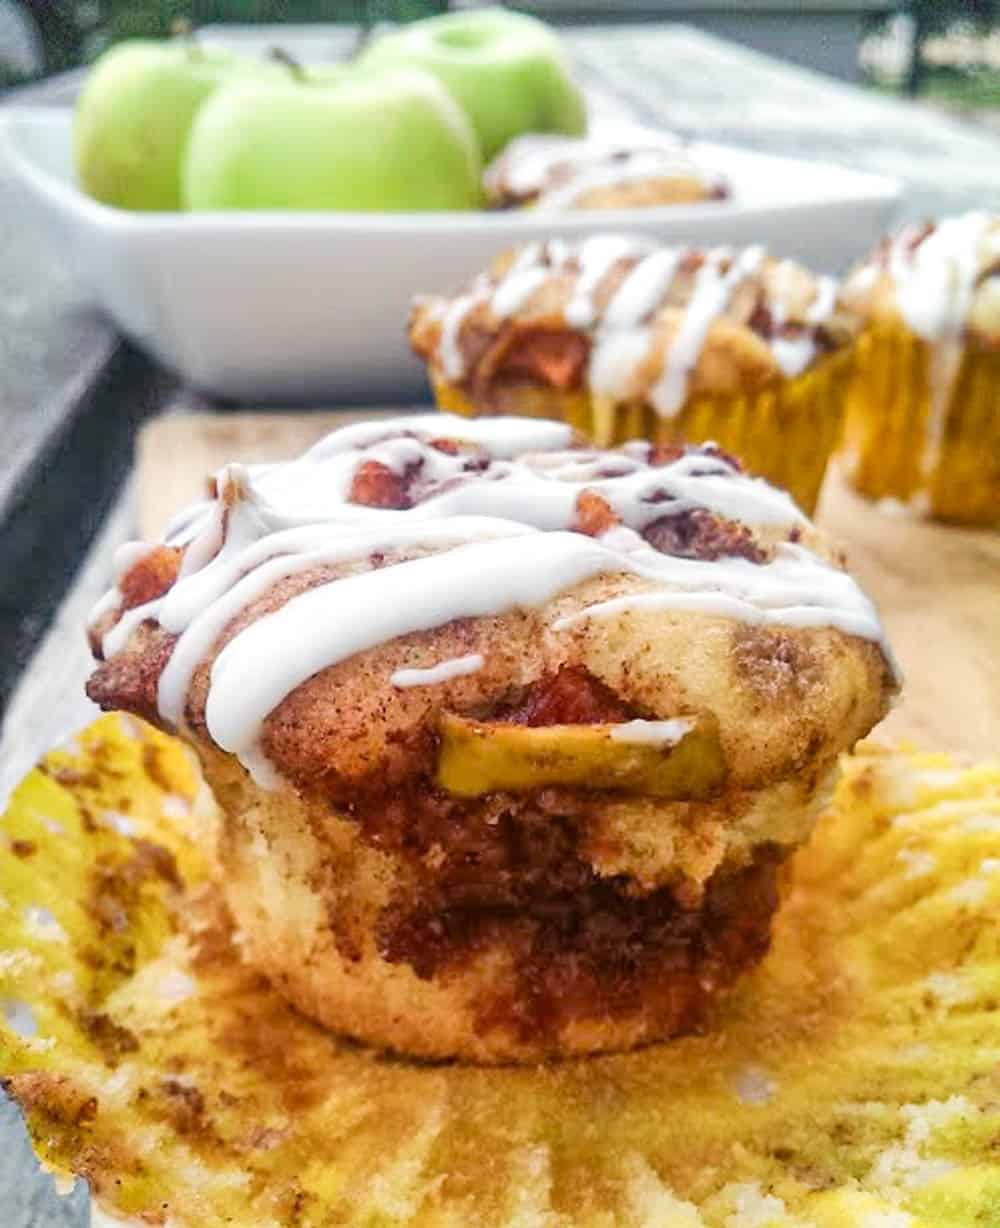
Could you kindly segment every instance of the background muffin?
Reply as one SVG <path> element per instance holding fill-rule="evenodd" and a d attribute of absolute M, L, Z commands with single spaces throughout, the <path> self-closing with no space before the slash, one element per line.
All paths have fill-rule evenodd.
<path fill-rule="evenodd" d="M 460 295 L 419 299 L 411 318 L 410 337 L 414 350 L 426 360 L 440 407 L 465 414 L 515 413 L 544 416 L 558 413 L 603 446 L 641 436 L 658 443 L 713 440 L 738 456 L 750 470 L 789 490 L 803 509 L 813 509 L 829 455 L 840 433 L 851 343 L 857 330 L 855 319 L 841 309 L 834 279 L 815 276 L 791 261 L 773 259 L 761 247 L 697 249 L 658 246 L 640 239 L 603 235 L 572 244 L 554 240 L 506 253 Z"/>
<path fill-rule="evenodd" d="M 789 499 L 712 447 L 658 452 L 645 442 L 602 453 L 578 446 L 564 423 L 502 419 L 480 422 L 430 415 L 342 429 L 296 462 L 251 473 L 233 466 L 217 475 L 215 499 L 173 540 L 126 556 L 117 590 L 98 608 L 91 634 L 101 664 L 87 689 L 102 706 L 124 708 L 184 733 L 198 750 L 223 816 L 214 840 L 219 875 L 251 961 L 304 1012 L 350 1035 L 411 1053 L 495 1061 L 618 1049 L 700 1027 L 714 1001 L 767 949 L 781 863 L 807 837 L 832 784 L 837 759 L 883 715 L 894 684 L 874 609 Z"/>
<path fill-rule="evenodd" d="M 531 207 L 548 210 L 625 208 L 698 203 L 725 199 L 730 193 L 724 176 L 701 163 L 680 140 L 666 133 L 644 132 L 620 137 L 594 135 L 578 138 L 532 133 L 514 138 L 484 171 L 483 183 L 487 204 L 495 208 Z"/>
<path fill-rule="evenodd" d="M 849 395 L 845 442 L 846 469 L 856 489 L 873 498 L 889 498 L 941 519 L 986 525 L 1000 520 L 1000 217 L 978 212 L 931 224 L 910 226 L 879 245 L 872 257 L 849 277 L 844 288 L 845 300 L 865 320 Z"/>

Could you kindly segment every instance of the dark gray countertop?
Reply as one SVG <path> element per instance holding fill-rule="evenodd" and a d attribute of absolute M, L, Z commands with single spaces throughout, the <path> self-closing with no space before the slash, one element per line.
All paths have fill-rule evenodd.
<path fill-rule="evenodd" d="M 29 196 L 0 157 L 0 438 L 4 455 L 0 468 L 0 631 L 5 649 L 0 665 L 0 708 L 6 703 L 119 491 L 130 465 L 132 440 L 137 422 L 157 410 L 166 379 L 121 339 L 85 294 L 34 210 Z M 68 105 L 75 93 L 80 75 L 70 73 L 54 82 L 6 95 L 4 105 Z"/>

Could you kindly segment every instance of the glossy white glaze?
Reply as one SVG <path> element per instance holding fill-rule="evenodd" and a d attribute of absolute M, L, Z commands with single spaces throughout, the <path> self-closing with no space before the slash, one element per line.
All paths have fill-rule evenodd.
<path fill-rule="evenodd" d="M 117 608 L 123 598 L 117 582 L 139 561 L 155 548 L 149 543 L 130 541 L 121 544 L 115 551 L 112 562 L 115 585 L 96 602 L 88 615 L 88 624 L 94 624 L 106 614 Z"/>
<path fill-rule="evenodd" d="M 177 639 L 158 683 L 158 709 L 165 722 L 181 727 L 197 669 L 217 652 L 209 675 L 205 720 L 213 741 L 235 754 L 264 786 L 278 782 L 259 746 L 259 733 L 268 715 L 303 682 L 324 669 L 401 636 L 437 628 L 459 618 L 497 615 L 516 608 L 536 608 L 590 577 L 626 572 L 652 588 L 630 597 L 599 603 L 550 627 L 557 634 L 582 620 L 646 607 L 690 609 L 758 622 L 830 627 L 878 641 L 882 636 L 873 608 L 851 579 L 801 546 L 781 545 L 765 565 L 733 557 L 704 561 L 661 554 L 640 535 L 650 522 L 699 508 L 747 525 L 800 526 L 805 521 L 786 494 L 739 472 L 711 447 L 695 449 L 662 466 L 650 466 L 650 445 L 638 442 L 613 452 L 571 447 L 572 433 L 563 423 L 503 418 L 469 420 L 437 413 L 345 427 L 288 465 L 226 467 L 215 476 L 216 501 L 188 521 L 189 540 L 178 580 L 162 597 L 125 613 L 102 640 L 105 657 L 121 651 L 139 624 L 152 620 Z M 357 503 L 353 497 L 354 478 L 374 465 L 406 482 L 410 507 L 399 510 Z M 482 658 L 472 655 L 392 675 L 395 686 L 437 685 L 482 667 Z M 574 532 L 582 492 L 599 494 L 621 521 L 598 540 Z M 637 740 L 667 738 L 673 728 L 641 729 L 632 730 Z M 102 617 L 121 599 L 117 590 L 98 607 Z M 123 568 L 143 556 L 136 546 L 122 556 Z"/>
<path fill-rule="evenodd" d="M 622 283 L 608 305 L 601 323 L 608 332 L 636 327 L 646 322 L 660 304 L 671 286 L 684 253 L 682 248 L 665 248 L 651 251 L 637 263 Z"/>
<path fill-rule="evenodd" d="M 817 279 L 817 288 L 815 298 L 805 314 L 804 326 L 786 332 L 786 316 L 783 299 L 780 294 L 776 296 L 772 308 L 774 334 L 770 341 L 772 351 L 784 374 L 792 379 L 807 369 L 815 357 L 817 350 L 814 332 L 815 327 L 824 323 L 835 309 L 838 285 L 834 278 L 822 276 Z M 788 266 L 788 262 L 783 262 L 779 268 Z"/>
<path fill-rule="evenodd" d="M 481 654 L 469 654 L 464 656 L 443 661 L 434 666 L 426 668 L 408 668 L 395 671 L 390 677 L 390 681 L 393 686 L 402 689 L 440 684 L 456 678 L 470 675 L 481 670 L 486 662 Z"/>
<path fill-rule="evenodd" d="M 694 611 L 753 623 L 801 627 L 834 627 L 847 634 L 885 644 L 877 611 L 849 574 L 830 565 L 805 548 L 784 542 L 776 547 L 773 560 L 759 565 L 738 557 L 719 558 L 710 562 L 664 555 L 647 547 L 636 549 L 630 556 L 635 571 L 668 587 L 667 591 L 644 592 L 600 602 L 554 623 L 554 630 L 565 630 L 589 619 L 616 617 L 635 611 Z"/>
<path fill-rule="evenodd" d="M 684 718 L 674 718 L 666 720 L 648 720 L 638 719 L 622 723 L 611 729 L 610 736 L 613 741 L 630 744 L 666 747 L 676 745 L 694 728 L 694 721 Z"/>
<path fill-rule="evenodd" d="M 635 150 L 615 159 L 577 167 L 567 182 L 543 191 L 533 203 L 537 210 L 558 211 L 573 207 L 581 207 L 581 200 L 586 194 L 599 189 L 623 187 L 632 184 L 661 180 L 695 179 L 702 184 L 707 198 L 722 181 L 708 175 L 682 152 Z"/>
<path fill-rule="evenodd" d="M 701 183 L 709 195 L 724 187 L 722 176 L 700 164 L 677 138 L 669 133 L 638 130 L 618 133 L 599 133 L 580 138 L 543 134 L 526 134 L 513 140 L 487 168 L 483 180 L 487 194 L 495 198 L 509 194 L 519 198 L 532 198 L 534 208 L 553 211 L 574 207 L 590 190 L 645 181 L 688 179 Z"/>
<path fill-rule="evenodd" d="M 459 338 L 461 327 L 467 315 L 476 304 L 484 300 L 489 291 L 484 279 L 468 293 L 458 297 L 447 307 L 442 317 L 438 352 L 444 373 L 450 379 L 460 379 L 465 373 L 465 363 L 459 344 Z"/>
<path fill-rule="evenodd" d="M 256 750 L 262 722 L 295 688 L 323 669 L 400 636 L 431 630 L 454 620 L 501 614 L 517 608 L 541 606 L 560 592 L 594 576 L 623 569 L 621 559 L 591 539 L 575 533 L 548 532 L 511 540 L 481 541 L 320 585 L 292 598 L 278 610 L 252 623 L 225 646 L 213 663 L 205 716 L 207 728 L 216 744 L 240 757 Z"/>
<path fill-rule="evenodd" d="M 722 248 L 710 250 L 696 275 L 690 299 L 672 343 L 666 351 L 660 376 L 651 389 L 650 400 L 657 412 L 666 417 L 676 416 L 686 400 L 689 374 L 697 361 L 712 324 L 725 310 L 734 292 L 741 282 L 758 271 L 765 257 L 764 248 L 755 245 L 735 255 L 728 249 Z"/>
<path fill-rule="evenodd" d="M 938 466 L 953 391 L 962 360 L 964 331 L 977 282 L 985 264 L 999 254 L 988 251 L 988 236 L 993 220 L 987 212 L 975 211 L 941 221 L 925 237 L 917 226 L 906 227 L 891 244 L 888 255 L 888 267 L 899 312 L 909 327 L 919 336 L 932 343 L 928 373 L 928 409 L 921 460 L 924 489 L 917 493 L 917 504 L 926 499 L 926 491 Z"/>
<path fill-rule="evenodd" d="M 513 315 L 523 307 L 534 292 L 548 277 L 548 270 L 539 263 L 541 244 L 528 244 L 520 251 L 506 274 L 493 292 L 490 303 L 492 312 L 501 319 Z"/>
<path fill-rule="evenodd" d="M 759 245 L 736 252 L 727 248 L 710 249 L 693 276 L 691 289 L 675 299 L 670 295 L 686 259 L 697 255 L 687 247 L 660 248 L 643 238 L 600 234 L 571 245 L 561 241 L 530 244 L 521 249 L 507 273 L 495 284 L 483 279 L 444 309 L 437 356 L 446 378 L 459 383 L 468 373 L 460 344 L 461 329 L 472 311 L 486 303 L 498 320 L 518 315 L 550 278 L 571 276 L 573 286 L 562 313 L 567 326 L 588 335 L 591 343 L 586 384 L 594 395 L 616 403 L 645 398 L 662 417 L 674 417 L 685 404 L 690 374 L 699 359 L 714 322 L 726 311 L 741 283 L 759 273 L 767 254 Z M 785 269 L 790 284 L 803 273 L 788 261 L 777 264 L 769 298 L 774 328 L 762 339 L 769 345 L 780 369 L 790 378 L 804 372 L 818 356 L 817 332 L 836 307 L 838 283 L 830 277 L 818 277 L 815 297 L 802 319 L 787 324 L 781 271 Z M 661 356 L 652 353 L 664 309 L 675 313 L 672 331 Z M 610 272 L 623 260 L 633 264 L 610 298 L 600 292 Z"/>
<path fill-rule="evenodd" d="M 578 249 L 580 271 L 576 279 L 573 294 L 564 311 L 567 323 L 574 327 L 587 328 L 593 325 L 599 316 L 595 295 L 602 281 L 618 261 L 641 251 L 643 246 L 640 241 L 625 236 L 601 235 L 583 241 Z"/>
<path fill-rule="evenodd" d="M 990 214 L 976 211 L 942 221 L 925 237 L 916 243 L 921 228 L 914 226 L 905 228 L 890 246 L 888 265 L 899 309 L 908 326 L 921 337 L 934 341 L 957 335 L 962 331 L 980 267 L 979 260 L 980 248 L 991 222 Z"/>
<path fill-rule="evenodd" d="M 444 548 L 463 543 L 471 533 L 483 541 L 527 532 L 520 526 L 477 518 L 473 524 L 458 517 L 444 522 L 354 532 L 325 525 L 269 535 L 248 549 L 224 550 L 197 577 L 202 583 L 180 582 L 164 598 L 154 613 L 164 628 L 180 637 L 159 681 L 158 704 L 162 717 L 177 725 L 182 724 L 184 702 L 193 673 L 226 628 L 241 612 L 281 581 L 303 572 L 319 572 L 370 559 L 373 553 Z"/>

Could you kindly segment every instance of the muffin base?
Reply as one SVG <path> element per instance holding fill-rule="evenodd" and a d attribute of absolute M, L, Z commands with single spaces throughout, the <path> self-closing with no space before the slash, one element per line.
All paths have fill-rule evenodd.
<path fill-rule="evenodd" d="M 691 397 L 676 415 L 666 419 L 644 402 L 613 402 L 584 391 L 563 391 L 534 384 L 508 383 L 491 390 L 491 403 L 487 409 L 475 402 L 462 387 L 435 377 L 432 381 L 437 404 L 442 410 L 469 417 L 508 413 L 531 417 L 560 417 L 604 448 L 642 437 L 656 444 L 713 442 L 739 458 L 749 471 L 788 491 L 806 514 L 814 512 L 830 456 L 840 436 L 851 366 L 849 354 L 839 353 L 824 358 L 806 373 L 746 394 L 702 394 Z"/>
<path fill-rule="evenodd" d="M 227 757 L 210 753 L 204 767 L 221 808 L 213 847 L 218 876 L 241 936 L 243 954 L 296 1008 L 334 1030 L 384 1048 L 428 1058 L 459 1058 L 485 1063 L 521 1062 L 620 1050 L 702 1028 L 713 1006 L 741 973 L 758 963 L 769 947 L 771 919 L 778 905 L 777 879 L 785 850 L 759 845 L 748 864 L 728 862 L 709 880 L 702 903 L 683 909 L 667 889 L 632 898 L 617 879 L 601 880 L 581 894 L 547 898 L 523 908 L 499 909 L 477 903 L 435 909 L 433 894 L 421 893 L 405 860 L 363 841 L 356 822 L 338 816 L 320 799 L 310 800 L 290 789 L 262 793 Z"/>
<path fill-rule="evenodd" d="M 845 434 L 845 469 L 851 484 L 869 499 L 894 499 L 920 514 L 955 523 L 987 525 L 1000 523 L 1000 413 L 996 410 L 1000 391 L 1000 352 L 964 346 L 950 353 L 917 337 L 901 321 L 881 323 L 868 329 L 856 346 L 855 371 L 848 394 Z"/>

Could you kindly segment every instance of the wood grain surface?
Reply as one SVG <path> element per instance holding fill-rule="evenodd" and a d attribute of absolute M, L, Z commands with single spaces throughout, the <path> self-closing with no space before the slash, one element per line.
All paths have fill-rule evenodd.
<path fill-rule="evenodd" d="M 919 746 L 965 752 L 978 758 L 1000 754 L 1000 533 L 959 529 L 886 514 L 849 491 L 834 468 L 829 474 L 818 514 L 819 524 L 846 549 L 852 571 L 878 603 L 906 680 L 902 699 L 878 732 L 881 737 L 910 741 Z M 293 457 L 338 424 L 379 416 L 375 411 L 338 413 L 187 415 L 160 419 L 147 426 L 140 437 L 138 468 L 139 519 L 144 536 L 157 536 L 176 509 L 202 494 L 205 477 L 227 461 L 257 462 Z"/>

